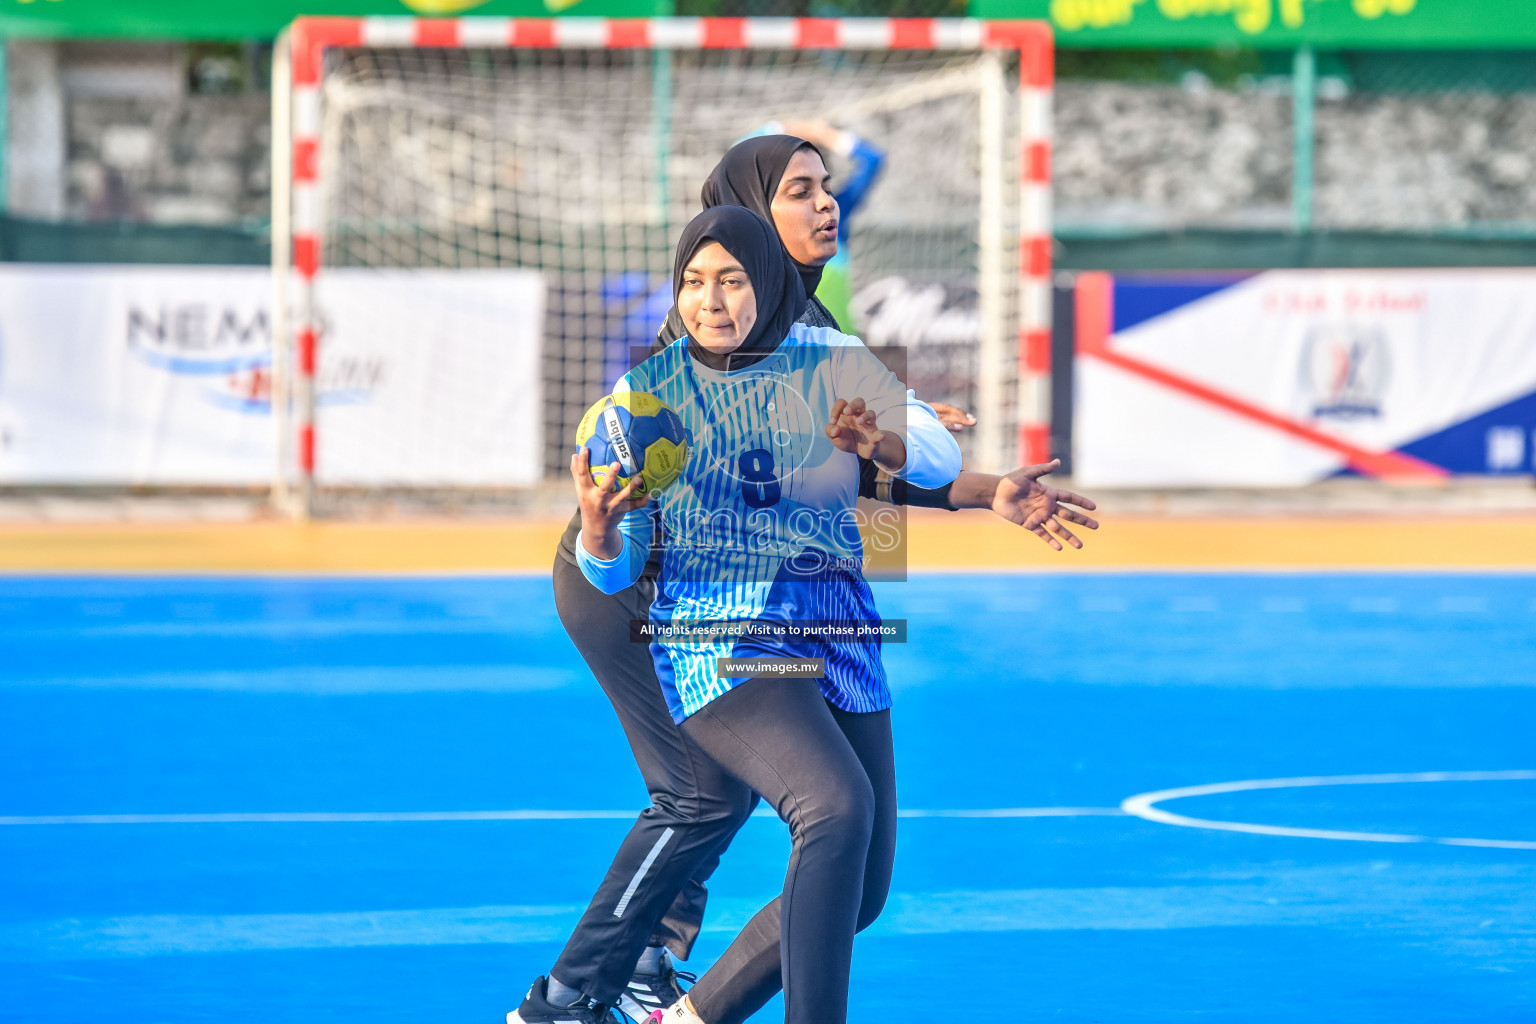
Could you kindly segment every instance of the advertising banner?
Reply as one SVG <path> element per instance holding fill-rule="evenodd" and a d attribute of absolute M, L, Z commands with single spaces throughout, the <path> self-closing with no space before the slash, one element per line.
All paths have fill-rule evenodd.
<path fill-rule="evenodd" d="M 1198 279 L 1081 274 L 1076 297 L 1077 362 L 1074 436 L 1075 476 L 1086 486 L 1292 486 L 1347 473 L 1397 480 L 1434 480 L 1450 474 L 1530 474 L 1536 466 L 1536 270 L 1324 270 L 1265 272 L 1250 276 Z"/>
<path fill-rule="evenodd" d="M 0 482 L 30 484 L 263 485 L 272 479 L 277 465 L 277 437 L 271 409 L 270 276 L 263 268 L 0 264 Z M 540 361 L 544 287 L 538 274 L 524 271 L 368 271 L 339 269 L 324 276 L 319 298 L 324 329 L 318 373 L 318 460 L 325 482 L 515 486 L 540 478 Z"/>
<path fill-rule="evenodd" d="M 322 272 L 317 285 L 322 336 L 317 381 L 317 478 L 321 483 L 370 485 L 527 486 L 542 480 L 543 409 L 541 352 L 544 321 L 544 283 L 538 271 L 498 269 L 450 270 L 390 270 L 338 268 Z"/>
<path fill-rule="evenodd" d="M 873 350 L 900 349 L 904 362 L 902 377 L 924 400 L 949 402 L 970 410 L 975 408 L 978 370 L 977 351 L 983 329 L 975 274 L 909 272 L 882 276 L 858 288 L 850 303 L 853 321 L 852 328 Z"/>
<path fill-rule="evenodd" d="M 215 4 L 202 0 L 52 0 L 38 3 L 27 0 L 0 0 L 0 35 L 29 37 L 180 38 L 199 40 L 273 39 L 279 31 L 300 16 L 410 16 L 441 17 L 467 15 L 506 17 L 546 17 L 554 15 L 614 17 L 647 17 L 672 15 L 672 0 L 251 0 L 230 4 Z"/>
<path fill-rule="evenodd" d="M 1058 45 L 1065 47 L 1201 47 L 1236 44 L 1287 49 L 1302 44 L 1341 48 L 1515 48 L 1536 45 L 1536 21 L 1526 0 L 971 0 L 970 13 L 976 17 L 1046 19 L 1056 29 Z"/>

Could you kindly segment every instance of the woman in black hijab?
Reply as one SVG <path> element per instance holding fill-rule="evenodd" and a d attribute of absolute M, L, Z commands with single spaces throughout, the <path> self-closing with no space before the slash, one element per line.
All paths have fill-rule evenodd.
<path fill-rule="evenodd" d="M 813 297 L 821 281 L 823 264 L 837 253 L 836 231 L 839 212 L 835 198 L 828 192 L 824 200 L 811 195 L 817 185 L 824 191 L 829 177 L 823 153 L 811 143 L 792 135 L 768 135 L 745 140 L 730 148 L 700 189 L 703 208 L 734 204 L 752 210 L 775 226 L 790 258 L 798 270 L 807 298 Z M 815 159 L 801 162 L 788 184 L 809 186 L 805 198 L 813 198 L 810 210 L 811 223 L 801 226 L 805 230 L 795 231 L 791 225 L 778 223 L 782 218 L 773 206 L 785 184 L 785 175 L 801 154 Z M 818 226 L 831 229 L 827 238 L 818 240 L 811 237 Z"/>
<path fill-rule="evenodd" d="M 682 996 L 676 973 L 664 951 L 686 960 L 700 931 L 707 895 L 705 884 L 736 831 L 753 810 L 758 798 L 688 741 L 672 720 L 646 647 L 630 642 L 628 622 L 647 619 L 660 570 L 660 542 L 635 585 L 611 596 L 594 589 L 577 567 L 576 539 L 582 522 L 578 512 L 562 536 L 553 571 L 555 605 L 563 626 L 610 700 L 622 724 L 652 800 L 624 840 L 589 907 L 547 976 L 536 979 L 519 1009 L 507 1015 L 509 1024 L 593 1024 L 610 1020 L 604 1003 L 637 1020 Z M 729 151 L 704 186 L 705 206 L 744 206 L 768 221 L 749 230 L 767 232 L 772 245 L 743 246 L 743 251 L 778 253 L 778 270 L 761 267 L 749 275 L 766 288 L 770 277 L 781 277 L 788 292 L 731 360 L 734 367 L 760 355 L 760 339 L 781 340 L 796 318 L 815 326 L 837 327 L 829 312 L 806 297 L 820 279 L 816 268 L 794 262 L 772 227 L 772 197 L 796 152 L 815 147 L 799 138 L 777 136 L 748 140 Z M 653 352 L 688 334 L 674 305 L 660 331 Z M 817 208 L 836 203 L 824 194 L 813 201 Z"/>
<path fill-rule="evenodd" d="M 815 297 L 825 263 L 837 253 L 838 208 L 835 198 L 826 189 L 828 175 L 822 153 L 811 143 L 795 136 L 773 135 L 750 138 L 734 145 L 714 168 L 700 190 L 703 209 L 727 205 L 748 208 L 775 227 L 780 242 L 800 278 L 807 301 L 796 319 L 810 326 L 842 329 L 834 317 Z M 674 305 L 657 337 L 663 345 L 686 334 Z M 796 172 L 787 182 L 784 175 L 792 168 Z M 777 216 L 773 206 L 782 192 Z"/>
<path fill-rule="evenodd" d="M 660 569 L 660 544 L 636 584 L 612 596 L 595 589 L 578 568 L 575 544 L 582 520 L 578 512 L 562 537 L 553 570 L 555 604 L 563 627 L 616 710 L 652 800 L 623 841 L 590 905 L 547 978 L 537 979 L 519 1010 L 507 1016 L 510 1024 L 589 1023 L 612 1020 L 601 1004 L 615 1005 L 635 1021 L 682 995 L 666 951 L 686 960 L 699 933 L 707 896 L 705 885 L 733 836 L 755 805 L 757 796 L 701 753 L 673 722 L 646 647 L 630 642 L 628 622 L 647 619 Z M 809 142 L 789 135 L 749 139 L 728 150 L 701 190 L 705 207 L 727 204 L 750 208 L 773 224 L 805 295 L 799 323 L 838 329 L 835 319 L 813 298 L 821 264 L 789 257 L 787 233 L 793 229 L 800 251 L 821 245 L 821 263 L 836 251 L 836 203 L 826 191 L 822 155 Z M 1056 493 L 1024 479 L 1006 482 L 1015 498 L 1000 506 L 993 495 L 1002 493 L 999 478 L 962 473 L 955 490 L 957 505 L 992 508 L 1059 548 L 1037 519 L 1025 519 L 1043 493 L 1054 512 Z M 900 480 L 877 482 L 872 462 L 861 460 L 860 494 L 893 503 L 952 508 L 949 486 L 926 491 Z M 674 307 L 659 333 L 655 350 L 687 334 Z M 781 186 L 790 164 L 811 165 L 812 179 Z M 782 192 L 792 205 L 782 224 L 774 215 L 774 198 Z M 1074 512 L 1062 508 L 1063 517 L 1094 527 Z"/>
<path fill-rule="evenodd" d="M 740 292 L 751 291 L 751 323 L 743 339 L 733 330 L 730 342 L 715 337 L 715 332 L 696 319 L 687 332 L 689 350 L 692 356 L 713 369 L 734 370 L 750 366 L 775 350 L 788 336 L 805 305 L 806 292 L 796 264 L 782 246 L 770 221 L 737 203 L 708 208 L 689 223 L 679 240 L 673 272 L 674 307 L 682 321 L 689 298 L 683 293 L 692 285 L 691 262 L 712 244 L 718 244 L 736 261 L 749 284 Z M 722 305 L 732 304 L 728 294 Z"/>
<path fill-rule="evenodd" d="M 782 895 L 759 912 L 691 992 L 659 1018 L 666 1024 L 725 1024 L 745 1020 L 783 985 L 787 1024 L 840 1024 L 846 1017 L 853 936 L 878 916 L 887 895 L 895 851 L 896 809 L 889 689 L 879 646 L 880 619 L 862 570 L 864 545 L 853 527 L 860 455 L 930 487 L 949 482 L 960 469 L 960 450 L 935 416 L 858 340 L 796 324 L 805 300 L 800 275 L 769 222 L 746 208 L 723 204 L 700 213 L 684 230 L 673 272 L 675 306 L 688 334 L 626 373 L 621 387 L 653 394 L 675 410 L 695 441 L 683 477 L 658 495 L 655 514 L 592 482 L 581 453 L 572 459 L 584 519 L 577 554 L 585 577 L 606 593 L 619 593 L 638 579 L 659 519 L 668 532 L 658 593 L 649 617 L 652 655 L 673 718 L 684 734 L 732 777 L 764 797 L 790 828 L 793 846 Z M 754 627 L 715 638 L 675 635 L 679 624 L 711 621 Z M 805 659 L 817 663 L 816 678 L 782 672 Z M 905 418 L 900 429 L 880 428 L 875 415 L 888 422 Z M 838 625 L 808 629 L 810 620 Z"/>

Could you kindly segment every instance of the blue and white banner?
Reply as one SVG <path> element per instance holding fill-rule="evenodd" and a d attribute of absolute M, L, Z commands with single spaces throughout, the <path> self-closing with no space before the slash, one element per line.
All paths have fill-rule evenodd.
<path fill-rule="evenodd" d="M 270 274 L 264 268 L 0 264 L 0 481 L 10 483 L 216 485 L 264 485 L 277 467 L 277 436 L 271 413 Z M 317 473 L 327 483 L 504 486 L 533 484 L 541 477 L 540 360 L 544 287 L 537 273 L 521 271 L 386 271 L 337 269 L 323 276 L 319 298 L 322 333 L 318 374 Z"/>
<path fill-rule="evenodd" d="M 1536 463 L 1536 270 L 1319 270 L 1218 277 L 1080 276 L 1077 299 L 1078 360 L 1074 434 L 1075 476 L 1086 486 L 1291 486 L 1344 473 L 1393 479 L 1432 479 L 1452 474 L 1531 474 Z"/>

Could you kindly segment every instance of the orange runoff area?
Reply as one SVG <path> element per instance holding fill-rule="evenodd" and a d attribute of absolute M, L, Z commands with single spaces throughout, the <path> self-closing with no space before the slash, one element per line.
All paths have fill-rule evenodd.
<path fill-rule="evenodd" d="M 910 515 L 905 555 L 908 568 L 919 571 L 1317 570 L 1430 569 L 1536 571 L 1536 517 L 1515 516 L 1268 518 L 1120 518 L 1100 512 L 1101 530 L 1077 531 L 1086 549 L 1054 552 L 1036 538 L 986 512 L 948 513 L 917 510 Z M 537 521 L 457 521 L 285 523 L 12 524 L 0 527 L 0 573 L 455 574 L 540 573 L 549 571 L 564 520 Z"/>

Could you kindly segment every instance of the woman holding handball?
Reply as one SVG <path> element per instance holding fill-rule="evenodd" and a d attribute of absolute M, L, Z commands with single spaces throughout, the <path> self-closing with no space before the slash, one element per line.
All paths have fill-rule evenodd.
<path fill-rule="evenodd" d="M 658 517 L 668 535 L 650 623 L 660 628 L 753 624 L 751 633 L 698 638 L 658 632 L 650 647 L 673 718 L 689 738 L 730 775 L 768 800 L 791 829 L 793 848 L 782 895 L 758 913 L 686 998 L 654 1019 L 719 1023 L 745 1020 L 783 985 L 788 1024 L 840 1024 L 845 1020 L 854 932 L 872 922 L 884 905 L 894 857 L 896 809 L 889 701 L 879 642 L 822 639 L 817 629 L 878 626 L 880 620 L 862 573 L 863 548 L 853 517 L 862 454 L 893 475 L 930 488 L 951 482 L 960 470 L 960 451 L 949 431 L 856 338 L 794 322 L 805 305 L 803 285 L 770 224 L 744 207 L 720 206 L 698 215 L 683 232 L 674 266 L 675 307 L 688 334 L 630 371 L 615 390 L 654 394 L 678 413 L 695 441 L 682 477 L 655 498 L 634 499 L 637 480 L 617 491 L 594 484 L 583 452 L 572 459 L 583 514 L 577 560 L 592 585 L 611 593 L 629 587 L 644 569 Z M 811 672 L 780 671 L 803 663 L 815 659 Z"/>
<path fill-rule="evenodd" d="M 553 572 L 556 606 L 563 626 L 609 698 L 622 725 L 652 799 L 620 846 L 602 883 L 548 975 L 535 980 L 518 1009 L 507 1014 L 508 1024 L 614 1024 L 613 1005 L 636 1021 L 683 994 L 666 951 L 686 959 L 699 932 L 706 899 L 705 882 L 758 799 L 749 788 L 719 769 L 673 722 L 646 645 L 630 638 L 630 622 L 648 619 L 660 566 L 661 536 L 635 585 L 610 595 L 593 588 L 577 566 L 578 511 L 561 540 Z M 706 208 L 728 203 L 753 209 L 775 225 L 781 246 L 793 262 L 806 294 L 800 324 L 837 328 L 837 321 L 815 297 L 821 266 L 837 252 L 839 211 L 820 152 L 805 140 L 787 135 L 752 138 L 732 147 L 709 176 L 702 193 Z M 1096 529 L 1096 523 L 1061 502 L 1093 508 L 1092 502 L 1037 482 L 1054 464 L 1020 469 L 1004 477 L 963 471 L 954 484 L 926 490 L 901 479 L 880 480 L 874 462 L 860 459 L 860 496 L 901 504 L 946 508 L 989 508 L 1055 547 L 1082 545 L 1058 519 Z M 687 334 L 674 308 L 661 329 L 653 352 Z M 970 419 L 958 410 L 937 406 L 954 431 Z"/>

